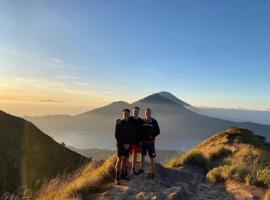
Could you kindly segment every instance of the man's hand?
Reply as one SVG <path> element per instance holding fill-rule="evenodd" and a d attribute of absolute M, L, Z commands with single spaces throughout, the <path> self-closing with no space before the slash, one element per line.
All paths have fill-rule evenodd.
<path fill-rule="evenodd" d="M 126 151 L 130 146 L 129 144 L 124 144 L 123 146 Z"/>

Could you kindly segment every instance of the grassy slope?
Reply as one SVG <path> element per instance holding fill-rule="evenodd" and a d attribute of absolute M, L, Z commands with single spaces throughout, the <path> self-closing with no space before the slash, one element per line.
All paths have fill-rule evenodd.
<path fill-rule="evenodd" d="M 183 155 L 167 163 L 167 167 L 177 167 L 185 165 L 198 165 L 202 167 L 206 170 L 207 174 L 206 176 L 209 181 L 216 182 L 231 180 L 242 182 L 253 185 L 265 187 L 269 187 L 270 183 L 270 144 L 266 142 L 265 138 L 254 134 L 247 129 L 232 127 L 226 131 L 217 134 L 204 141 L 196 147 Z"/>
<path fill-rule="evenodd" d="M 26 188 L 34 191 L 40 187 L 42 183 L 42 180 L 50 178 L 54 176 L 59 172 L 63 170 L 68 172 L 76 169 L 82 162 L 86 161 L 86 158 L 64 147 L 53 140 L 53 139 L 42 132 L 35 126 L 31 123 L 25 120 L 0 111 L 0 164 L 0 197 L 5 192 L 12 192 L 22 186 L 26 186 Z"/>
<path fill-rule="evenodd" d="M 74 174 L 70 175 L 61 175 L 57 176 L 47 183 L 42 188 L 37 195 L 36 200 L 48 200 L 55 199 L 59 200 L 74 199 L 81 199 L 80 197 L 83 195 L 91 196 L 97 192 L 107 189 L 106 184 L 107 183 L 112 181 L 114 176 L 114 169 L 116 158 L 117 157 L 113 155 L 103 163 L 98 163 L 94 162 L 86 165 L 77 170 Z"/>

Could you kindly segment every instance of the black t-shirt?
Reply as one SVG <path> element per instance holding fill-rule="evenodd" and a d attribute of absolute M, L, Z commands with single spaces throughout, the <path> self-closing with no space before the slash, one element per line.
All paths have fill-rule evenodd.
<path fill-rule="evenodd" d="M 145 119 L 143 120 L 142 129 L 142 140 L 145 142 L 154 141 L 156 136 L 160 134 L 160 131 L 158 123 L 155 119 L 151 118 L 153 119 L 150 121 L 145 120 Z"/>
<path fill-rule="evenodd" d="M 133 116 L 128 119 L 133 123 L 134 132 L 133 130 L 134 136 L 134 144 L 139 145 L 142 141 L 142 127 L 143 121 L 140 117 L 136 119 Z"/>
<path fill-rule="evenodd" d="M 115 132 L 115 137 L 117 141 L 117 143 L 122 145 L 125 144 L 133 144 L 134 142 L 134 125 L 131 121 L 131 120 L 126 121 L 124 120 L 118 120 L 116 121 Z"/>

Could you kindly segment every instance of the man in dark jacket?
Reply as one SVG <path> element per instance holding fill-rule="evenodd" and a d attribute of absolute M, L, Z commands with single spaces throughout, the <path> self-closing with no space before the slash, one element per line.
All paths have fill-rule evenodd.
<path fill-rule="evenodd" d="M 138 172 L 139 174 L 144 173 L 144 165 L 145 157 L 147 153 L 147 151 L 151 161 L 150 177 L 154 177 L 154 170 L 156 153 L 155 148 L 155 140 L 156 136 L 160 134 L 160 131 L 159 126 L 157 121 L 151 117 L 151 109 L 147 108 L 145 112 L 145 117 L 143 121 L 142 128 L 142 149 L 141 164 L 141 168 Z"/>
<path fill-rule="evenodd" d="M 137 175 L 137 173 L 135 169 L 136 168 L 137 156 L 138 153 L 141 153 L 142 137 L 142 126 L 143 120 L 139 117 L 139 113 L 140 109 L 138 106 L 135 106 L 132 111 L 133 111 L 133 116 L 130 117 L 130 121 L 133 123 L 134 131 L 134 143 L 132 144 L 130 153 L 132 154 L 132 166 L 131 175 Z"/>
<path fill-rule="evenodd" d="M 117 160 L 115 168 L 116 174 L 115 182 L 118 186 L 120 183 L 120 176 L 123 176 L 126 165 L 127 159 L 129 155 L 130 148 L 134 141 L 134 137 L 133 130 L 134 132 L 133 124 L 129 119 L 130 114 L 130 110 L 126 108 L 122 110 L 122 119 L 116 121 L 115 132 L 115 137 L 117 141 Z"/>

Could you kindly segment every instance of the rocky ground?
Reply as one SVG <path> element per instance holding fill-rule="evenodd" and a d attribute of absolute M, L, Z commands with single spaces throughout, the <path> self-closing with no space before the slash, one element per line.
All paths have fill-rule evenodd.
<path fill-rule="evenodd" d="M 187 200 L 254 200 L 261 199 L 263 192 L 255 188 L 241 184 L 232 182 L 228 182 L 224 184 L 217 184 L 213 185 L 205 181 L 203 171 L 198 168 L 190 167 L 171 169 L 167 169 L 160 165 L 157 165 L 157 171 L 155 179 L 148 177 L 147 173 L 134 177 L 128 181 L 122 181 L 121 185 L 117 186 L 111 185 L 110 189 L 95 196 L 94 198 L 100 200 L 150 200 L 180 200 L 178 199 Z M 82 199 L 90 199 L 87 196 Z"/>

